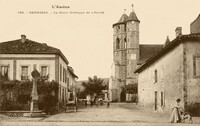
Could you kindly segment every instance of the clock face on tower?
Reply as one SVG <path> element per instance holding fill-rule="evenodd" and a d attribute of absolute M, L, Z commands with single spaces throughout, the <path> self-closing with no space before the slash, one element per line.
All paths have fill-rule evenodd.
<path fill-rule="evenodd" d="M 136 60 L 136 54 L 131 54 L 130 60 L 131 59 L 132 60 Z"/>
<path fill-rule="evenodd" d="M 136 22 L 132 21 L 130 22 L 133 24 Z"/>

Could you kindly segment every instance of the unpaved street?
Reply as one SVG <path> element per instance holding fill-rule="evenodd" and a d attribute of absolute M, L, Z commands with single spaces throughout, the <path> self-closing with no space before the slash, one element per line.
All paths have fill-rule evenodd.
<path fill-rule="evenodd" d="M 148 126 L 158 126 L 185 125 L 191 125 L 187 123 L 175 124 L 173 124 L 169 123 L 169 115 L 159 114 L 158 113 L 139 110 L 135 104 L 121 103 L 112 103 L 110 108 L 106 108 L 106 106 L 97 106 L 99 107 L 94 106 L 92 107 L 88 106 L 88 107 L 83 109 L 79 109 L 79 111 L 75 113 L 62 113 L 51 116 L 47 116 L 46 118 L 20 118 L 2 119 L 1 125 L 4 126 L 11 126 L 9 125 L 18 126 L 64 126 L 68 125 L 73 126 L 88 126 L 92 125 L 99 126 Z M 200 125 L 200 118 L 193 118 L 194 122 L 192 125 Z"/>

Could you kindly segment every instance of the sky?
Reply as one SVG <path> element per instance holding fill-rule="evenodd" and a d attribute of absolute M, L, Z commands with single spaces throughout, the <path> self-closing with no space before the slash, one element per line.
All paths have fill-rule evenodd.
<path fill-rule="evenodd" d="M 96 75 L 101 78 L 109 78 L 111 74 L 111 66 L 113 59 L 113 30 L 112 25 L 118 21 L 123 13 L 129 15 L 132 10 L 132 3 L 134 6 L 133 8 L 140 22 L 140 44 L 164 44 L 164 43 L 168 35 L 171 41 L 175 38 L 175 31 L 176 27 L 182 27 L 183 34 L 190 34 L 190 23 L 195 20 L 200 13 L 200 0 L 14 0 L 0 0 L 0 42 L 19 39 L 21 34 L 25 34 L 28 39 L 46 44 L 60 49 L 69 61 L 69 66 L 72 66 L 76 75 L 80 78 L 77 80 L 86 80 L 90 77 Z M 49 14 L 37 14 L 32 12 L 46 12 Z M 64 8 L 54 8 L 57 6 L 64 6 Z"/>

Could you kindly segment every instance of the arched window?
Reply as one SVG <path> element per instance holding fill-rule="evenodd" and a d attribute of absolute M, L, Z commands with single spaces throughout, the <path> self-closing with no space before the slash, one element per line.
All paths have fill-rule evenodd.
<path fill-rule="evenodd" d="M 126 25 L 125 24 L 124 29 L 125 33 L 127 29 Z"/>
<path fill-rule="evenodd" d="M 127 47 L 127 40 L 125 36 L 124 41 L 124 49 L 128 48 Z"/>
<path fill-rule="evenodd" d="M 118 26 L 114 27 L 116 28 L 116 32 L 119 32 L 120 28 L 119 24 Z"/>
<path fill-rule="evenodd" d="M 117 30 L 120 30 L 120 26 L 116 27 L 119 29 Z"/>
<path fill-rule="evenodd" d="M 116 49 L 120 49 L 120 39 L 118 37 L 116 40 Z"/>

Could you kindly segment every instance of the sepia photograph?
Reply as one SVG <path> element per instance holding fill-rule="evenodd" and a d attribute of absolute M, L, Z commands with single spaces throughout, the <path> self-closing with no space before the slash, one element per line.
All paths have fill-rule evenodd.
<path fill-rule="evenodd" d="M 0 116 L 0 126 L 171 126 L 175 125 L 180 126 L 195 126 L 200 125 L 200 0 L 84 0 L 14 0 L 0 0 Z"/>

